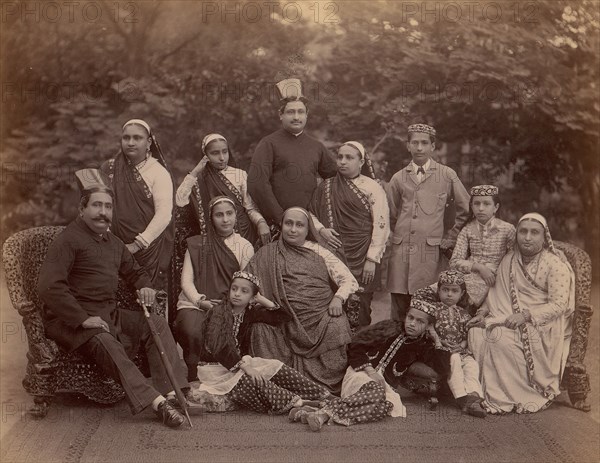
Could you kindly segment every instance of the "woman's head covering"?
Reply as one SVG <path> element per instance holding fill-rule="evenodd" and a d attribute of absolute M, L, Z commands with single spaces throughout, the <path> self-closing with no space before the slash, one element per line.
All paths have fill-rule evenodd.
<path fill-rule="evenodd" d="M 207 231 L 209 231 L 209 235 L 214 235 L 212 234 L 218 235 L 214 227 L 214 224 L 212 220 L 212 216 L 214 207 L 218 204 L 223 203 L 228 203 L 232 205 L 235 212 L 236 210 L 236 206 L 233 200 L 226 196 L 216 196 L 211 199 L 208 206 L 209 212 L 209 217 Z M 235 221 L 234 223 L 234 234 L 235 232 Z M 237 223 L 237 215 L 235 219 Z"/>
<path fill-rule="evenodd" d="M 362 160 L 365 160 L 366 154 L 366 152 L 364 146 L 360 143 L 356 141 L 347 141 L 342 144 L 342 146 L 347 145 L 353 146 L 355 148 L 359 151 Z"/>
<path fill-rule="evenodd" d="M 203 154 L 206 155 L 206 149 L 207 145 L 213 141 L 218 140 L 224 141 L 224 142 L 228 144 L 227 140 L 226 139 L 223 135 L 216 133 L 212 133 L 205 136 L 202 141 L 201 149 Z"/>
<path fill-rule="evenodd" d="M 295 211 L 300 212 L 307 218 L 308 228 L 308 233 L 306 239 L 307 240 L 313 241 L 317 242 L 317 238 L 318 234 L 317 235 L 316 229 L 310 215 L 306 209 L 297 206 L 293 206 L 285 210 L 282 217 L 282 221 L 288 211 Z M 281 235 L 281 239 L 283 239 L 283 232 Z"/>
<path fill-rule="evenodd" d="M 545 244 L 550 252 L 559 258 L 568 268 L 571 278 L 571 285 L 569 290 L 568 311 L 565 315 L 566 316 L 573 312 L 575 307 L 575 274 L 569 260 L 563 252 L 555 247 L 551 237 L 548 225 L 545 217 L 538 213 L 527 213 L 520 218 L 517 224 L 517 228 L 520 223 L 525 220 L 534 220 L 540 223 L 544 227 L 545 240 Z M 514 246 L 517 246 L 516 242 Z"/>
<path fill-rule="evenodd" d="M 368 173 L 370 177 L 376 180 L 376 178 L 371 160 L 362 144 L 356 141 L 345 141 L 341 146 L 347 145 L 351 146 L 359 151 L 361 158 L 364 162 L 363 168 L 366 168 Z"/>
<path fill-rule="evenodd" d="M 152 133 L 151 129 L 148 123 L 143 120 L 139 119 L 132 119 L 128 121 L 122 126 L 122 130 L 124 130 L 128 125 L 135 124 L 140 125 L 145 128 L 149 135 L 153 134 Z"/>
<path fill-rule="evenodd" d="M 151 143 L 149 149 L 150 155 L 158 160 L 161 165 L 170 173 L 165 160 L 161 149 L 152 130 L 147 122 L 141 119 L 129 119 L 122 127 L 122 131 L 128 126 L 134 124 L 142 126 L 148 133 Z"/>
<path fill-rule="evenodd" d="M 565 257 L 555 249 L 550 233 L 548 225 L 545 217 L 538 213 L 527 213 L 520 218 L 517 225 L 517 229 L 520 223 L 525 220 L 534 220 L 538 222 L 543 226 L 544 230 L 545 240 L 545 244 L 552 253 L 558 256 L 562 259 Z"/>
<path fill-rule="evenodd" d="M 222 202 L 226 202 L 230 203 L 233 207 L 235 209 L 236 207 L 234 201 L 230 198 L 226 196 L 222 195 L 220 196 L 216 196 L 211 199 L 208 205 L 211 217 L 212 217 L 212 213 L 214 206 Z"/>

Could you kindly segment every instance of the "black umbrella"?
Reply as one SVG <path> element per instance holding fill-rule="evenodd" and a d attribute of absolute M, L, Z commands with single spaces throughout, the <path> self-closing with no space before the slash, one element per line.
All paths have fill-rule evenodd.
<path fill-rule="evenodd" d="M 178 384 L 171 364 L 165 352 L 164 346 L 148 310 L 147 306 L 142 302 L 140 302 L 143 308 L 145 317 L 147 321 L 156 346 L 160 354 L 160 357 L 168 377 L 172 385 L 178 400 L 184 412 L 191 427 L 193 427 L 188 411 L 186 399 Z"/>

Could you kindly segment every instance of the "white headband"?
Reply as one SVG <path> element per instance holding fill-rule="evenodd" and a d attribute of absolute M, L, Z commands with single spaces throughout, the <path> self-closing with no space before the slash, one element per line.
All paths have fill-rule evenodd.
<path fill-rule="evenodd" d="M 540 222 L 545 229 L 548 229 L 548 225 L 546 220 L 541 214 L 537 213 L 528 213 L 524 215 L 519 219 L 518 224 L 525 220 L 532 219 L 537 221 Z"/>
<path fill-rule="evenodd" d="M 224 136 L 221 135 L 217 133 L 212 133 L 205 136 L 202 141 L 201 149 L 203 154 L 206 154 L 205 150 L 207 145 L 211 142 L 215 140 L 222 140 L 226 142 L 227 144 L 227 141 Z"/>
<path fill-rule="evenodd" d="M 310 221 L 307 211 L 300 207 L 289 207 L 284 213 L 284 215 L 288 212 L 293 210 L 298 211 L 305 215 L 307 219 L 309 219 Z"/>
<path fill-rule="evenodd" d="M 147 130 L 148 134 L 151 134 L 151 130 L 149 124 L 144 121 L 145 120 L 137 119 L 132 119 L 128 121 L 123 125 L 122 129 L 125 129 L 126 126 L 133 124 L 137 124 L 142 126 Z"/>
<path fill-rule="evenodd" d="M 355 148 L 359 151 L 362 160 L 365 160 L 365 150 L 364 146 L 360 143 L 356 141 L 346 141 L 348 142 L 344 142 L 342 146 L 347 145 L 353 146 Z"/>
<path fill-rule="evenodd" d="M 209 205 L 211 212 L 213 208 L 218 204 L 222 202 L 228 202 L 232 204 L 234 208 L 236 207 L 234 201 L 228 197 L 224 196 L 220 197 L 217 197 L 213 198 L 213 199 Z"/>

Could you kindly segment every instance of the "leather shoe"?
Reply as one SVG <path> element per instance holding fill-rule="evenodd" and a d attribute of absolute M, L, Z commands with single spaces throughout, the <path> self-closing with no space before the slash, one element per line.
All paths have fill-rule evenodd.
<path fill-rule="evenodd" d="M 159 418 L 162 422 L 165 425 L 172 428 L 176 428 L 182 425 L 186 418 L 178 411 L 169 404 L 167 400 L 165 400 L 159 404 L 156 413 Z"/>

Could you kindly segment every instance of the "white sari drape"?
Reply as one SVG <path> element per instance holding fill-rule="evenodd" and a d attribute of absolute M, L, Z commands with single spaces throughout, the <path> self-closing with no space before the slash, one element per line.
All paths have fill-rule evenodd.
<path fill-rule="evenodd" d="M 498 270 L 496 282 L 490 291 L 484 304 L 489 310 L 488 323 L 492 328 L 472 328 L 469 334 L 469 345 L 479 365 L 482 386 L 485 393 L 485 404 L 492 413 L 512 412 L 536 412 L 546 407 L 560 392 L 559 385 L 569 349 L 572 316 L 574 309 L 574 275 L 568 263 L 549 251 L 544 249 L 525 267 L 518 250 L 509 253 L 504 257 Z M 505 319 L 512 314 L 528 308 L 533 322 L 527 324 L 526 330 L 514 330 L 501 326 Z M 515 301 L 511 300 L 511 284 L 514 289 Z"/>

